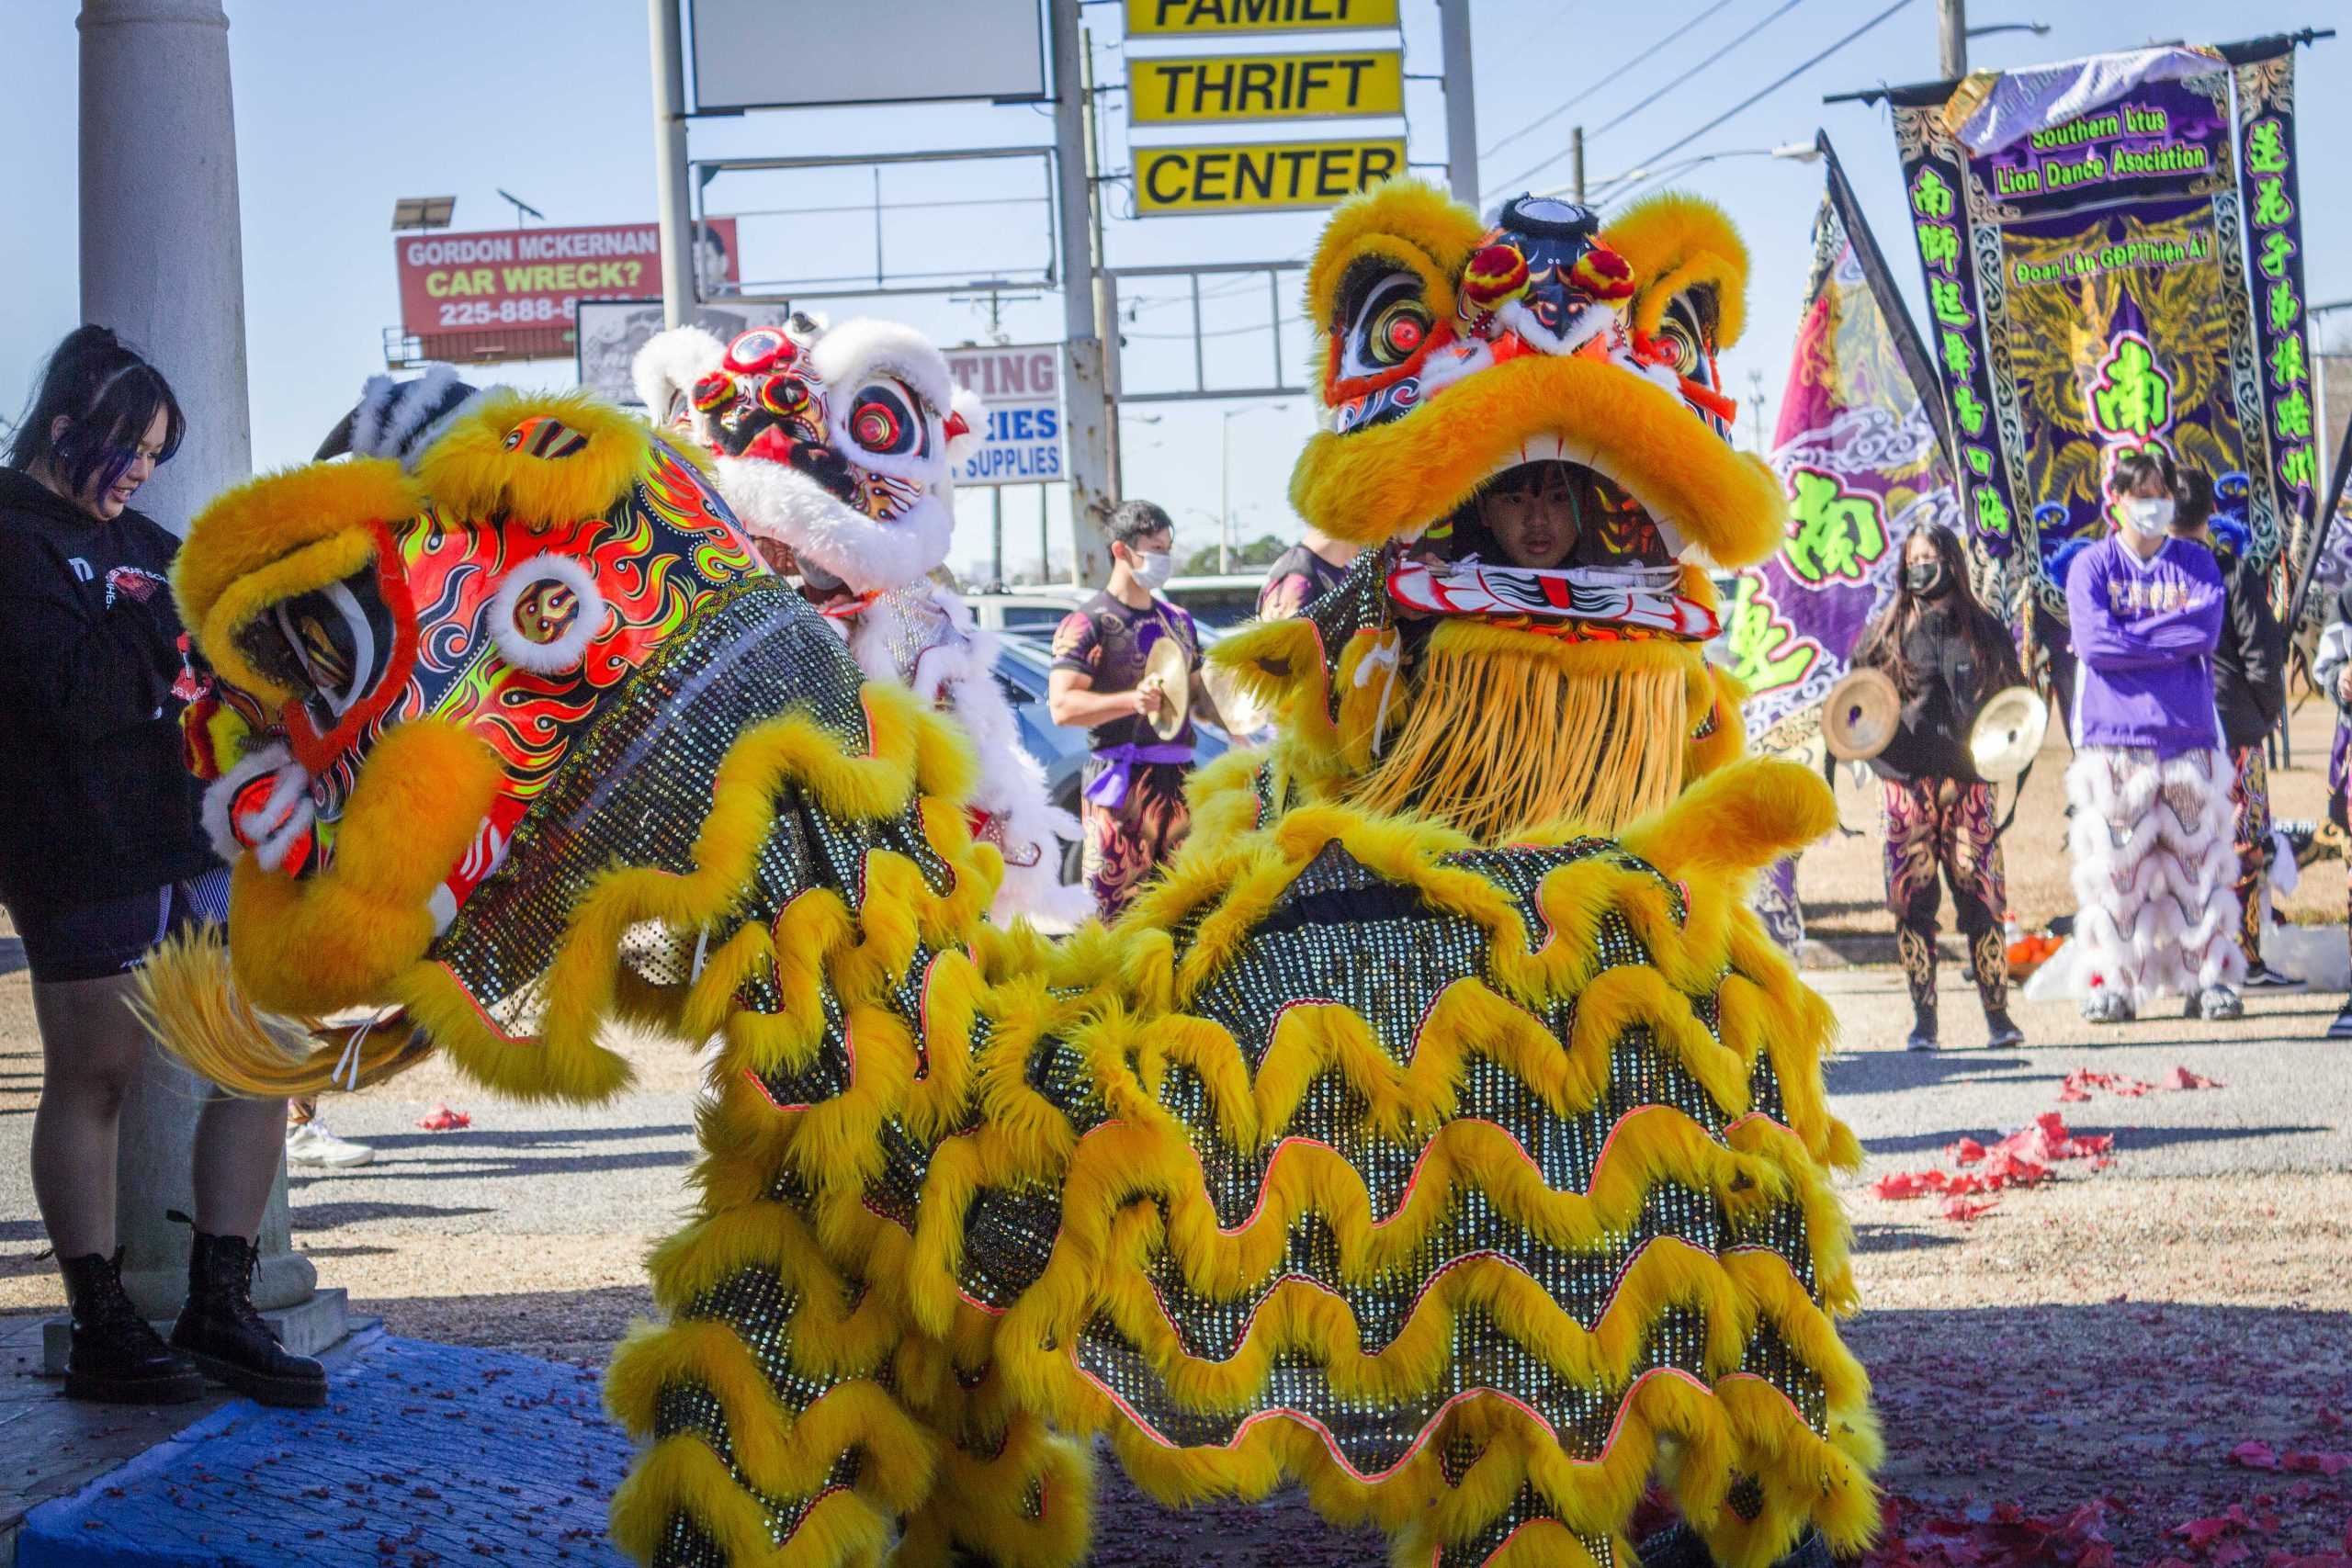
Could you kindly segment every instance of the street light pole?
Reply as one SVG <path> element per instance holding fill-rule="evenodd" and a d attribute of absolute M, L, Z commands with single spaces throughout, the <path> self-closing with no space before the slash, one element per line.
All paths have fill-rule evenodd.
<path fill-rule="evenodd" d="M 1228 574 L 1230 570 L 1231 511 L 1230 501 L 1230 426 L 1233 411 L 1227 410 L 1221 423 L 1221 497 L 1219 513 L 1219 575 Z"/>

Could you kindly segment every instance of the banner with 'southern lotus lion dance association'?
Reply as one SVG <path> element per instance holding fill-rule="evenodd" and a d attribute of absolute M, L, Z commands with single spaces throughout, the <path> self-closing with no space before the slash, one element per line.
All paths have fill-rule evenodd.
<path fill-rule="evenodd" d="M 2214 478 L 2220 509 L 2245 525 L 2258 567 L 2301 558 L 2317 491 L 2293 113 L 2292 38 L 2275 38 L 2222 49 L 2153 48 L 1891 93 L 1895 133 L 1927 296 L 1931 355 L 1940 380 L 1973 551 L 2005 565 L 1994 603 L 2019 619 L 2029 604 L 2063 617 L 2064 589 L 2052 562 L 2073 541 L 2100 538 L 2111 528 L 2105 485 L 2118 457 L 2157 446 Z"/>
<path fill-rule="evenodd" d="M 1814 228 L 1814 262 L 1770 460 L 1789 499 L 1789 515 L 1781 549 L 1736 577 L 1723 646 L 1734 672 L 1749 692 L 1743 716 L 1759 750 L 1803 755 L 1817 743 L 1822 698 L 1849 667 L 1848 657 L 1860 631 L 1891 596 L 1905 535 L 1924 523 L 1958 526 L 1959 504 L 1930 401 L 1932 370 L 1826 137 L 1816 141 L 1828 164 L 1827 186 Z"/>

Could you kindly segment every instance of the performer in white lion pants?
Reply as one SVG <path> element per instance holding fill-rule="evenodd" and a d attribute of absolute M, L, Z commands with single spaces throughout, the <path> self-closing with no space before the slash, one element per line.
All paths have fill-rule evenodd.
<path fill-rule="evenodd" d="M 2110 488 L 2124 529 L 2081 553 L 2067 576 L 2073 646 L 2080 663 L 2074 718 L 2077 757 L 2068 774 L 2077 939 L 2085 954 L 2083 1016 L 2094 1022 L 2126 1021 L 2165 992 L 2186 996 L 2192 1015 L 2238 1017 L 2245 960 L 2234 936 L 2238 918 L 2231 763 L 2220 745 L 2211 660 L 2225 615 L 2224 581 L 2210 548 L 2170 533 L 2178 480 L 2170 457 L 2155 450 L 2118 458 Z"/>

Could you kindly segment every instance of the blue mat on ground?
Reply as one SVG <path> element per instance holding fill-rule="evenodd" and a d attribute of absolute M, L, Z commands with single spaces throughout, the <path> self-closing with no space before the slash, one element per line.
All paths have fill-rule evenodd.
<path fill-rule="evenodd" d="M 626 1561 L 606 1539 L 608 1502 L 632 1455 L 628 1438 L 601 1411 L 600 1373 L 524 1356 L 385 1337 L 336 1373 L 330 1405 L 316 1411 L 271 1410 L 241 1399 L 74 1494 L 33 1509 L 17 1541 L 17 1568 L 131 1568 L 146 1564 L 276 1565 L 290 1563 L 414 1568 L 429 1564 L 564 1564 L 616 1568 Z"/>

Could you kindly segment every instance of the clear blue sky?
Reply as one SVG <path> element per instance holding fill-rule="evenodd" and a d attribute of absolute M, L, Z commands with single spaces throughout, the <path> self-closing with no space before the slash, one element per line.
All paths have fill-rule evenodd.
<path fill-rule="evenodd" d="M 388 220 L 396 196 L 456 193 L 458 230 L 509 227 L 497 186 L 521 194 L 556 224 L 646 220 L 654 213 L 646 9 L 642 0 L 571 0 L 558 10 L 458 0 L 228 0 L 239 141 L 255 462 L 299 461 L 381 363 L 381 331 L 399 317 Z M 1476 0 L 1474 19 L 1479 142 L 1488 148 L 1573 97 L 1567 112 L 1484 162 L 1488 189 L 1565 145 L 1569 124 L 1605 125 L 1748 28 L 1763 26 L 1720 62 L 1589 140 L 1593 181 L 1629 168 L 1865 22 L 1890 0 L 1804 0 L 1768 21 L 1789 0 L 1727 0 L 1687 37 L 1633 71 L 1627 62 L 1716 0 L 1628 6 L 1598 0 Z M 0 99 L 0 140 L 13 150 L 0 239 L 0 409 L 21 410 L 40 355 L 77 320 L 77 42 L 71 0 L 16 1 L 8 14 L 12 91 Z M 1910 294 L 1917 267 L 1901 246 L 1899 192 L 1885 109 L 1820 104 L 1825 93 L 1936 74 L 1934 0 L 1916 0 L 1873 30 L 1708 134 L 1681 154 L 1786 144 L 1827 128 Z M 1748 335 L 1725 364 L 1730 388 L 1746 396 L 1756 370 L 1773 406 L 1785 374 L 1821 178 L 1817 166 L 1740 157 L 1696 168 L 1679 184 L 1724 204 L 1744 231 L 1754 258 Z M 890 175 L 883 246 L 890 267 L 988 274 L 1043 259 L 1036 175 L 1013 164 Z M 2040 20 L 2054 30 L 1976 39 L 1973 64 L 2017 65 L 2169 39 L 2243 38 L 2336 21 L 2336 0 L 2149 0 L 2128 7 L 2079 0 L 1973 0 L 1975 24 Z M 1051 140 L 1051 121 L 1035 107 L 956 107 L 775 112 L 697 124 L 696 156 L 1020 144 Z M 2301 51 L 2300 132 L 2312 299 L 2352 297 L 2352 208 L 2340 150 L 2352 145 L 2352 39 Z M 1168 504 L 1187 545 L 1214 542 L 1225 408 L 1178 403 L 1136 410 L 1125 423 L 1125 490 Z M 1318 220 L 1283 216 L 1112 221 L 1106 243 L 1114 265 L 1272 259 L 1304 253 Z M 1237 537 L 1296 532 L 1283 487 L 1312 414 L 1296 398 L 1285 409 L 1245 408 L 1229 422 Z M 872 219 L 850 213 L 746 219 L 747 277 L 871 265 Z M 1130 296 L 1128 384 L 1172 384 L 1191 372 L 1187 307 L 1165 293 Z M 1254 289 L 1211 301 L 1211 379 L 1255 376 L 1269 359 L 1268 300 Z M 724 182 L 713 187 L 713 211 L 851 205 L 871 197 L 865 175 Z M 931 299 L 879 306 L 952 343 L 982 335 L 978 308 Z M 1444 158 L 1442 99 L 1435 83 L 1408 84 L 1413 160 Z M 1007 493 L 1008 561 L 1035 558 L 1039 492 Z M 1433 5 L 1404 0 L 1408 72 L 1438 69 Z M 1006 307 L 1004 329 L 1017 343 L 1057 338 L 1060 309 L 1051 299 Z M 1089 6 L 1099 83 L 1121 79 L 1117 6 Z M 965 494 L 954 560 L 967 567 L 987 557 L 989 500 Z M 1128 135 L 1115 97 L 1103 126 L 1108 167 L 1125 168 Z M 569 365 L 507 367 L 509 380 L 569 385 Z M 924 201 L 1011 197 L 1001 207 L 925 209 Z M 1295 322 L 1284 330 L 1286 362 L 1295 366 L 1306 339 Z M 1566 160 L 1528 183 L 1566 182 Z"/>

